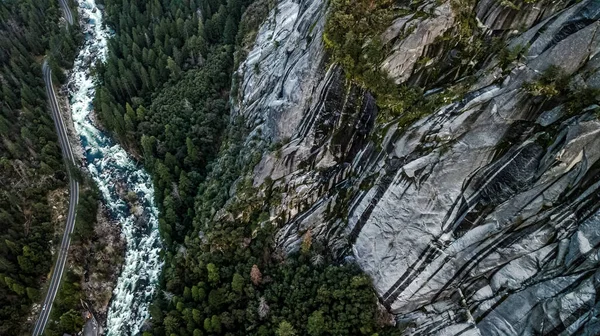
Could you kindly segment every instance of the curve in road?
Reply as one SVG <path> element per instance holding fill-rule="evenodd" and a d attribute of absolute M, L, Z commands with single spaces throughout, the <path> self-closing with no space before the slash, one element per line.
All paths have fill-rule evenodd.
<path fill-rule="evenodd" d="M 54 300 L 60 284 L 67 258 L 71 237 L 75 222 L 77 205 L 79 198 L 79 183 L 70 172 L 69 164 L 76 165 L 67 134 L 65 125 L 61 117 L 58 103 L 52 82 L 51 70 L 46 59 L 42 66 L 46 90 L 50 105 L 51 111 L 58 137 L 64 160 L 67 162 L 68 173 L 70 181 L 70 195 L 69 206 L 65 229 L 57 259 L 53 270 L 49 287 L 43 303 L 42 310 L 35 325 L 33 333 L 34 336 L 42 335 L 48 320 Z"/>

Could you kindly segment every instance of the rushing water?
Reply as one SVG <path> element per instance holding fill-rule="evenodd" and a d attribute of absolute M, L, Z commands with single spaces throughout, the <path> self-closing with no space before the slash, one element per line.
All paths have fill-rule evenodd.
<path fill-rule="evenodd" d="M 122 270 L 113 294 L 106 325 L 106 335 L 138 335 L 145 320 L 149 317 L 148 307 L 154 293 L 162 265 L 159 254 L 161 246 L 158 230 L 158 212 L 154 202 L 154 192 L 151 178 L 126 152 L 122 147 L 115 143 L 95 126 L 90 116 L 93 110 L 92 102 L 95 90 L 94 79 L 90 73 L 90 68 L 97 60 L 104 61 L 107 53 L 107 39 L 110 33 L 102 27 L 102 12 L 96 8 L 95 0 L 79 0 L 79 11 L 86 40 L 84 45 L 76 59 L 74 68 L 69 78 L 70 102 L 75 129 L 80 138 L 85 154 L 88 169 L 102 193 L 105 203 L 121 226 L 122 232 L 127 242 L 127 249 Z M 124 188 L 126 192 L 132 191 L 137 194 L 140 206 L 137 210 L 130 209 L 117 190 Z"/>

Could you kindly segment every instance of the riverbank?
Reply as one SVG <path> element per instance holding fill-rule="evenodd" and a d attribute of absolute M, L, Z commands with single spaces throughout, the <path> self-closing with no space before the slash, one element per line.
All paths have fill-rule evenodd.
<path fill-rule="evenodd" d="M 93 231 L 89 240 L 75 242 L 70 250 L 69 269 L 74 271 L 81 279 L 80 283 L 84 299 L 89 305 L 99 326 L 104 325 L 113 291 L 116 285 L 125 256 L 126 244 L 118 221 L 114 220 L 110 212 L 106 207 L 103 200 L 99 200 Z M 59 90 L 59 103 L 61 107 L 62 116 L 65 121 L 70 142 L 79 165 L 85 167 L 87 163 L 80 135 L 76 132 L 73 120 L 73 113 L 70 102 L 70 97 L 73 85 L 71 80 L 72 74 L 69 70 L 68 81 Z M 86 317 L 89 310 L 82 305 L 80 309 L 82 316 Z M 81 174 L 89 175 L 88 171 L 84 169 Z M 89 29 L 84 22 L 80 22 L 81 25 Z M 91 115 L 91 122 L 95 125 L 94 119 Z"/>
<path fill-rule="evenodd" d="M 81 308 L 84 314 L 91 310 L 100 327 L 105 323 L 112 294 L 117 282 L 124 258 L 126 243 L 122 236 L 119 224 L 112 220 L 106 208 L 102 205 L 97 211 L 92 240 L 73 245 L 71 266 L 81 278 L 81 287 L 85 301 L 89 304 L 91 309 Z"/>
<path fill-rule="evenodd" d="M 115 227 L 118 227 L 122 240 L 109 239 L 105 242 L 119 245 L 119 241 L 125 241 L 123 262 L 119 272 L 113 269 L 113 276 L 119 275 L 111 296 L 108 310 L 99 309 L 99 315 L 106 315 L 105 335 L 134 335 L 140 332 L 149 315 L 148 310 L 162 266 L 162 262 L 159 256 L 161 245 L 158 229 L 158 211 L 154 202 L 154 191 L 151 178 L 128 153 L 97 125 L 95 121 L 94 99 L 96 94 L 94 73 L 90 67 L 104 61 L 106 57 L 109 32 L 103 25 L 103 13 L 93 0 L 79 1 L 78 9 L 85 41 L 76 59 L 66 85 L 74 128 L 83 149 L 83 155 L 86 168 L 99 190 L 107 213 Z M 109 296 L 98 296 L 92 300 L 101 308 L 105 306 Z M 99 255 L 109 261 L 117 255 L 111 251 L 101 250 Z M 89 285 L 89 289 L 108 290 L 107 286 Z M 106 230 L 114 235 L 116 230 L 108 230 L 108 226 L 100 224 Z"/>

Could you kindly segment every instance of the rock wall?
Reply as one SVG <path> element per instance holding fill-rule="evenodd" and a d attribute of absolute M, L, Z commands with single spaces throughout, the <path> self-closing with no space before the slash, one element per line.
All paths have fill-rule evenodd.
<path fill-rule="evenodd" d="M 234 109 L 254 130 L 249 138 L 280 145 L 264 153 L 252 176 L 257 187 L 269 176 L 282 201 L 272 207 L 271 218 L 284 218 L 276 243 L 287 252 L 297 249 L 307 231 L 339 256 L 350 256 L 370 275 L 380 300 L 394 315 L 406 334 L 469 335 L 546 335 L 597 334 L 600 330 L 598 319 L 600 275 L 600 175 L 600 137 L 599 106 L 591 103 L 583 107 L 581 93 L 600 89 L 600 34 L 600 2 L 591 0 L 520 2 L 479 1 L 471 8 L 483 33 L 502 37 L 509 49 L 526 46 L 520 59 L 503 68 L 499 55 L 489 54 L 466 93 L 406 128 L 395 123 L 377 124 L 378 104 L 370 92 L 349 82 L 340 67 L 329 64 L 321 39 L 327 10 L 325 0 L 281 0 L 261 28 L 254 49 L 239 69 L 240 89 Z M 418 83 L 417 60 L 430 51 L 439 36 L 452 31 L 458 19 L 452 2 L 424 2 L 423 7 L 434 14 L 425 17 L 399 16 L 381 36 L 391 51 L 381 66 L 398 83 Z M 561 99 L 543 98 L 526 88 L 557 66 L 566 80 Z M 386 132 L 381 145 L 372 140 L 375 132 Z M 436 51 L 439 56 L 450 50 Z"/>

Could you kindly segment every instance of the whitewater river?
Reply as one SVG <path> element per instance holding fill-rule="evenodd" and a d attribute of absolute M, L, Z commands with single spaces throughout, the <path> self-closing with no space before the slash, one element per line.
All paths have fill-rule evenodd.
<path fill-rule="evenodd" d="M 125 150 L 96 127 L 90 117 L 93 110 L 92 102 L 94 95 L 94 79 L 90 74 L 90 65 L 95 64 L 97 60 L 104 61 L 107 53 L 107 39 L 110 33 L 102 27 L 102 12 L 96 8 L 95 0 L 79 0 L 79 15 L 84 20 L 83 29 L 86 34 L 86 42 L 76 59 L 74 68 L 69 77 L 70 101 L 74 125 L 84 150 L 88 169 L 102 193 L 105 203 L 121 226 L 122 232 L 127 242 L 127 249 L 124 263 L 109 309 L 105 331 L 105 335 L 138 335 L 144 322 L 149 316 L 148 307 L 153 296 L 162 265 L 160 257 L 161 244 L 158 229 L 158 212 L 154 202 L 154 193 L 151 177 L 127 154 Z M 137 194 L 141 208 L 134 212 L 119 195 L 116 188 L 124 188 Z"/>

